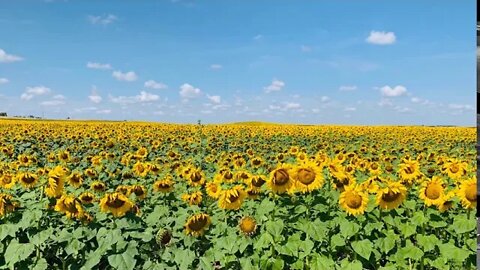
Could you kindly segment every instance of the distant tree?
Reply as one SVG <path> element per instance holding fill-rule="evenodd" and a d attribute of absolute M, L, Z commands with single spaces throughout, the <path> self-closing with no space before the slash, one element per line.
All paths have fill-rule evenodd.
<path fill-rule="evenodd" d="M 0 116 L 3 117 L 7 117 L 7 113 L 5 112 L 0 112 Z"/>

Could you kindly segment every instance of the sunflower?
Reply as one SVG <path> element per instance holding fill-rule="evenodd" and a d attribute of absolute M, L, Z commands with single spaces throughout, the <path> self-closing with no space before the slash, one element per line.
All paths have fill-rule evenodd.
<path fill-rule="evenodd" d="M 12 212 L 19 206 L 18 203 L 13 201 L 13 197 L 11 195 L 3 193 L 0 193 L 0 217 L 2 217 L 7 214 L 7 213 Z"/>
<path fill-rule="evenodd" d="M 148 150 L 144 147 L 139 148 L 136 152 L 135 157 L 142 159 L 146 158 L 148 154 Z"/>
<path fill-rule="evenodd" d="M 266 182 L 265 177 L 261 175 L 254 175 L 250 177 L 250 180 L 248 184 L 249 185 L 255 188 L 261 188 Z"/>
<path fill-rule="evenodd" d="M 69 151 L 65 150 L 58 153 L 58 158 L 61 162 L 68 163 L 70 160 L 70 155 Z"/>
<path fill-rule="evenodd" d="M 142 162 L 138 161 L 134 164 L 133 169 L 133 171 L 136 175 L 141 177 L 145 177 L 148 173 L 149 172 L 147 164 L 146 164 Z"/>
<path fill-rule="evenodd" d="M 466 209 L 471 209 L 476 208 L 477 202 L 477 181 L 475 175 L 474 177 L 464 180 L 460 183 L 460 185 L 457 190 L 457 195 L 460 199 L 462 206 Z"/>
<path fill-rule="evenodd" d="M 380 175 L 381 173 L 381 169 L 378 163 L 377 162 L 373 162 L 371 163 L 370 163 L 368 168 L 370 175 Z"/>
<path fill-rule="evenodd" d="M 462 178 L 466 174 L 467 170 L 467 163 L 463 162 L 458 161 L 460 160 L 450 159 L 452 160 L 449 160 L 443 165 L 442 170 L 445 173 L 451 178 L 455 180 L 458 180 Z"/>
<path fill-rule="evenodd" d="M 223 168 L 222 172 L 219 171 L 215 176 L 214 178 L 214 182 L 221 183 L 231 183 L 235 181 L 234 176 L 234 174 L 227 168 Z"/>
<path fill-rule="evenodd" d="M 356 185 L 349 185 L 351 186 L 346 186 L 344 190 L 341 194 L 339 198 L 339 203 L 342 208 L 347 212 L 347 214 L 356 216 L 364 213 L 367 207 L 368 202 L 369 198 L 368 199 L 368 194 L 363 191 L 360 186 Z"/>
<path fill-rule="evenodd" d="M 82 175 L 80 173 L 76 172 L 74 173 L 72 173 L 67 179 L 67 180 L 69 183 L 71 185 L 76 188 L 80 187 L 82 185 L 83 181 Z"/>
<path fill-rule="evenodd" d="M 199 213 L 201 214 L 196 214 L 189 217 L 189 218 L 185 224 L 185 233 L 188 235 L 194 236 L 195 237 L 202 236 L 208 228 L 211 223 L 211 219 L 209 215 L 204 213 Z"/>
<path fill-rule="evenodd" d="M 455 192 L 451 191 L 442 195 L 440 201 L 437 205 L 439 211 L 442 213 L 449 210 L 449 209 L 453 208 L 454 203 L 453 199 L 455 196 Z"/>
<path fill-rule="evenodd" d="M 250 163 L 253 168 L 258 168 L 262 165 L 263 165 L 264 162 L 262 158 L 260 157 L 256 157 L 252 159 L 251 158 Z"/>
<path fill-rule="evenodd" d="M 249 198 L 254 200 L 258 198 L 261 193 L 260 189 L 252 187 L 251 187 L 247 189 L 246 188 L 246 192 L 248 197 Z"/>
<path fill-rule="evenodd" d="M 18 175 L 17 176 L 17 180 L 23 187 L 31 189 L 32 188 L 33 188 L 38 181 L 38 177 L 36 174 L 25 172 L 26 173 L 21 173 Z M 8 180 L 6 179 L 1 182 Z"/>
<path fill-rule="evenodd" d="M 15 177 L 11 174 L 9 173 L 7 173 L 0 176 L 0 187 L 4 188 L 5 189 L 9 189 L 13 187 L 15 185 L 16 181 Z"/>
<path fill-rule="evenodd" d="M 397 207 L 405 200 L 407 191 L 406 187 L 402 184 L 400 182 L 388 181 L 385 188 L 380 188 L 377 193 L 376 197 L 376 201 L 380 208 L 385 209 L 393 209 Z"/>
<path fill-rule="evenodd" d="M 63 192 L 66 175 L 66 174 L 68 170 L 67 169 L 60 166 L 56 166 L 53 170 L 49 171 L 48 176 L 48 185 L 45 189 L 45 192 L 48 197 L 53 198 L 53 197 L 57 198 L 61 196 Z"/>
<path fill-rule="evenodd" d="M 32 164 L 33 162 L 31 156 L 25 154 L 22 154 L 18 155 L 17 159 L 20 163 L 21 166 L 28 166 Z"/>
<path fill-rule="evenodd" d="M 162 180 L 158 180 L 153 184 L 153 188 L 155 192 L 161 192 L 165 193 L 170 192 L 172 191 L 174 187 L 174 183 L 171 176 L 169 175 Z"/>
<path fill-rule="evenodd" d="M 100 201 L 99 205 L 102 212 L 110 212 L 116 217 L 121 217 L 125 215 L 126 213 L 132 209 L 134 204 L 129 200 L 129 198 L 124 195 L 120 193 L 111 193 L 109 194 L 105 194 L 103 198 Z"/>
<path fill-rule="evenodd" d="M 156 242 L 159 246 L 163 247 L 168 246 L 171 242 L 172 238 L 172 234 L 169 230 L 165 229 L 161 228 L 163 229 L 159 229 L 155 237 Z"/>
<path fill-rule="evenodd" d="M 79 197 L 80 201 L 84 204 L 90 204 L 94 202 L 95 200 L 95 195 L 93 193 L 87 192 L 82 192 Z"/>
<path fill-rule="evenodd" d="M 372 194 L 377 193 L 377 192 L 379 189 L 379 184 L 385 182 L 385 180 L 379 176 L 375 175 L 362 182 L 360 185 L 363 191 L 364 190 L 365 190 Z"/>
<path fill-rule="evenodd" d="M 142 200 L 146 197 L 147 193 L 147 189 L 142 185 L 134 185 L 130 187 L 131 192 L 134 193 L 137 199 Z"/>
<path fill-rule="evenodd" d="M 240 170 L 235 173 L 234 176 L 235 181 L 242 183 L 248 183 L 251 177 L 251 173 L 245 170 Z"/>
<path fill-rule="evenodd" d="M 187 193 L 183 194 L 181 197 L 182 200 L 186 202 L 190 205 L 199 205 L 202 201 L 203 195 L 201 191 L 195 191 L 197 192 Z"/>
<path fill-rule="evenodd" d="M 128 197 L 129 197 L 132 192 L 132 190 L 130 186 L 126 185 L 120 185 L 116 187 L 115 192 L 120 193 Z"/>
<path fill-rule="evenodd" d="M 204 173 L 201 170 L 197 169 L 193 169 L 186 177 L 187 179 L 189 184 L 192 186 L 202 186 L 205 182 L 205 177 Z"/>
<path fill-rule="evenodd" d="M 442 200 L 442 196 L 444 192 L 443 182 L 441 178 L 437 176 L 433 176 L 433 178 L 424 182 L 423 181 L 422 187 L 420 190 L 419 196 L 424 202 L 426 206 L 436 205 L 437 207 Z"/>
<path fill-rule="evenodd" d="M 301 164 L 294 167 L 290 170 L 291 174 L 291 178 L 295 181 L 295 189 L 303 193 L 311 192 L 314 190 L 321 188 L 324 182 L 322 171 L 317 167 L 315 163 L 311 162 L 308 162 Z"/>
<path fill-rule="evenodd" d="M 55 206 L 54 209 L 55 211 L 63 213 L 70 219 L 75 218 L 79 219 L 83 217 L 84 213 L 84 211 L 80 200 L 70 195 L 62 195 L 57 201 Z"/>
<path fill-rule="evenodd" d="M 215 199 L 218 199 L 222 190 L 219 183 L 215 182 L 208 182 L 206 185 L 206 190 L 208 195 L 211 197 Z"/>
<path fill-rule="evenodd" d="M 220 208 L 225 209 L 236 210 L 240 209 L 241 206 L 244 200 L 247 195 L 242 186 L 241 185 L 237 185 L 230 189 L 222 190 L 220 194 L 218 204 Z"/>
<path fill-rule="evenodd" d="M 402 183 L 404 183 L 408 185 L 411 185 L 422 176 L 422 174 L 420 170 L 418 161 L 414 160 L 410 160 L 404 159 L 402 164 L 400 164 L 399 168 L 399 172 Z"/>
<path fill-rule="evenodd" d="M 152 174 L 156 175 L 160 172 L 161 168 L 158 164 L 150 163 L 148 163 L 147 166 L 149 171 L 153 173 Z"/>
<path fill-rule="evenodd" d="M 294 185 L 294 180 L 291 178 L 290 173 L 291 166 L 284 164 L 280 164 L 282 165 L 276 166 L 278 167 L 271 171 L 270 176 L 267 182 L 267 186 L 275 193 L 281 194 L 291 190 Z"/>
<path fill-rule="evenodd" d="M 239 225 L 240 232 L 244 234 L 245 236 L 249 236 L 249 237 L 255 234 L 257 228 L 257 224 L 254 218 L 253 218 L 249 216 L 245 216 L 240 220 Z"/>
<path fill-rule="evenodd" d="M 96 192 L 101 192 L 105 191 L 106 187 L 105 183 L 104 183 L 100 181 L 95 181 L 91 183 L 90 188 L 92 190 Z"/>

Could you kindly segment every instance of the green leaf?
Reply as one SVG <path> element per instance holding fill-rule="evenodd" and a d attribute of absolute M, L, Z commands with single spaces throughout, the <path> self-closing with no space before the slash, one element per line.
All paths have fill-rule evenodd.
<path fill-rule="evenodd" d="M 252 261 L 250 258 L 240 258 L 240 261 L 241 269 L 246 270 L 254 270 L 257 269 L 253 266 Z"/>
<path fill-rule="evenodd" d="M 424 252 L 417 247 L 413 246 L 414 245 L 410 245 L 399 249 L 397 253 L 396 254 L 397 258 L 402 258 L 404 259 L 409 258 L 414 260 L 418 260 L 423 256 Z"/>
<path fill-rule="evenodd" d="M 463 262 L 469 256 L 471 252 L 468 251 L 457 247 L 451 243 L 446 243 L 448 244 L 439 244 L 438 246 L 440 251 L 440 255 L 445 258 L 449 260 L 451 260 L 459 262 Z"/>
<path fill-rule="evenodd" d="M 352 247 L 355 252 L 367 260 L 369 260 L 373 247 L 373 243 L 367 239 L 362 240 L 358 241 L 352 243 Z"/>
<path fill-rule="evenodd" d="M 418 234 L 416 238 L 418 242 L 418 244 L 422 247 L 424 252 L 426 252 L 430 251 L 434 249 L 437 243 L 441 241 L 434 235 L 429 235 L 427 236 Z"/>
<path fill-rule="evenodd" d="M 339 269 L 344 270 L 362 270 L 363 268 L 361 261 L 355 260 L 351 262 L 350 262 L 347 260 L 343 260 Z"/>
<path fill-rule="evenodd" d="M 345 240 L 338 234 L 331 236 L 331 245 L 333 248 L 337 247 L 341 247 L 346 245 Z"/>
<path fill-rule="evenodd" d="M 44 270 L 48 269 L 48 265 L 46 260 L 44 258 L 40 258 L 36 263 L 34 267 L 33 266 L 33 270 Z"/>
<path fill-rule="evenodd" d="M 284 268 L 284 261 L 281 259 L 279 258 L 275 258 L 277 259 L 273 259 L 272 268 L 270 269 L 275 270 L 283 270 Z"/>
<path fill-rule="evenodd" d="M 28 258 L 33 251 L 35 250 L 35 246 L 33 244 L 29 243 L 20 243 L 15 239 L 10 242 L 10 243 L 7 248 L 4 255 L 5 257 L 5 261 L 9 267 L 14 268 L 12 267 L 16 264 L 14 263 L 20 262 Z"/>
<path fill-rule="evenodd" d="M 18 231 L 18 226 L 17 228 L 16 224 L 1 224 L 0 227 L 0 241 L 2 241 L 8 236 L 15 237 L 16 232 Z"/>
<path fill-rule="evenodd" d="M 359 231 L 360 227 L 358 224 L 351 222 L 347 220 L 344 220 L 340 222 L 340 232 L 342 236 L 346 239 L 354 235 Z"/>
<path fill-rule="evenodd" d="M 182 249 L 179 248 L 174 251 L 175 256 L 174 259 L 175 262 L 179 268 L 180 269 L 191 269 L 190 264 L 191 266 L 191 264 L 195 258 L 195 255 L 193 251 Z"/>
<path fill-rule="evenodd" d="M 415 225 L 408 223 L 403 223 L 399 225 L 398 228 L 404 237 L 406 238 L 416 233 L 416 225 Z"/>
<path fill-rule="evenodd" d="M 254 245 L 255 250 L 259 251 L 269 246 L 274 243 L 273 236 L 268 233 L 263 233 L 258 240 Z"/>
<path fill-rule="evenodd" d="M 266 230 L 275 238 L 273 239 L 277 239 L 281 238 L 282 235 L 281 234 L 284 228 L 284 224 L 282 220 L 277 220 L 275 221 L 269 221 L 265 223 Z"/>
<path fill-rule="evenodd" d="M 82 249 L 85 245 L 84 243 L 74 238 L 72 238 L 70 242 L 69 242 L 65 248 L 65 251 L 68 255 L 73 254 L 78 254 L 78 251 Z"/>
<path fill-rule="evenodd" d="M 396 244 L 396 240 L 398 239 L 398 235 L 396 235 L 391 231 L 388 232 L 390 233 L 387 233 L 385 238 L 381 238 L 377 240 L 377 245 L 384 254 L 386 254 L 394 248 Z"/>
<path fill-rule="evenodd" d="M 474 219 L 467 219 L 463 217 L 460 217 L 456 218 L 452 225 L 454 229 L 457 234 L 461 234 L 472 231 L 476 229 L 476 220 Z"/>
<path fill-rule="evenodd" d="M 423 212 L 415 212 L 413 216 L 409 221 L 410 222 L 415 225 L 420 226 L 427 222 L 429 220 L 424 216 Z"/>
<path fill-rule="evenodd" d="M 311 261 L 311 265 L 310 269 L 333 269 L 335 265 L 335 262 L 330 258 L 318 254 L 314 254 Z"/>
<path fill-rule="evenodd" d="M 167 215 L 169 210 L 167 206 L 161 205 L 156 205 L 152 213 L 149 214 L 145 220 L 145 221 L 149 227 L 150 225 L 150 227 L 158 225 L 162 219 L 162 217 L 163 217 Z"/>
<path fill-rule="evenodd" d="M 130 270 L 134 269 L 136 263 L 136 259 L 134 257 L 139 254 L 138 253 L 136 246 L 137 245 L 135 242 L 131 241 L 128 245 L 127 249 L 121 254 L 117 254 L 111 255 L 108 257 L 108 261 L 111 266 L 115 269 L 124 270 Z"/>

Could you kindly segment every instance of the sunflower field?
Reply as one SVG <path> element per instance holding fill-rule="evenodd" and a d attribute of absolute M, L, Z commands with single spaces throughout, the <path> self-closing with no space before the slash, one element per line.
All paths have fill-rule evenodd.
<path fill-rule="evenodd" d="M 380 127 L 264 125 L 188 125 L 118 122 L 0 120 L 0 269 L 393 269 L 476 269 L 476 128 L 440 127 Z"/>

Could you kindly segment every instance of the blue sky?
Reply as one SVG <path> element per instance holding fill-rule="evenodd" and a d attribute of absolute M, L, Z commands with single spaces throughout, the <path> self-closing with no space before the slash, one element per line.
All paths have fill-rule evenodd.
<path fill-rule="evenodd" d="M 0 0 L 0 111 L 6 111 L 11 115 L 43 115 L 49 118 L 140 120 L 167 122 L 194 123 L 199 119 L 207 123 L 217 123 L 252 120 L 291 123 L 380 125 L 384 124 L 419 125 L 475 125 L 476 51 L 476 18 L 474 1 L 366 1 L 205 1 L 170 0 L 134 1 L 94 1 L 58 0 L 14 1 Z"/>

